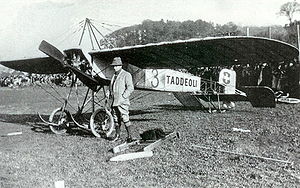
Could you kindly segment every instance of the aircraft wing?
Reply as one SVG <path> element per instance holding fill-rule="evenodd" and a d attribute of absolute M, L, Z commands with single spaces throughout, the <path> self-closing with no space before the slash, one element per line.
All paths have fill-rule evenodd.
<path fill-rule="evenodd" d="M 4 61 L 0 61 L 0 65 L 1 64 L 9 68 L 14 69 L 20 71 L 32 73 L 45 74 L 50 74 L 63 73 L 67 72 L 67 69 L 64 68 L 60 62 L 51 57 L 41 57 L 39 58 L 24 59 L 16 60 Z"/>
<path fill-rule="evenodd" d="M 52 57 L 40 57 L 38 58 L 34 58 L 24 59 L 5 61 L 0 61 L 0 64 L 9 68 L 20 71 L 32 73 L 43 74 L 52 74 L 65 73 L 69 70 L 67 68 L 63 66 L 61 62 Z M 73 48 L 72 49 L 68 49 L 63 52 L 69 57 L 72 57 L 73 54 L 79 55 L 84 60 L 88 61 L 88 60 L 83 53 L 81 49 Z"/>
<path fill-rule="evenodd" d="M 93 58 L 97 58 L 102 62 L 111 63 L 113 58 L 116 56 L 120 56 L 124 62 L 134 65 L 141 68 L 187 68 L 209 66 L 229 66 L 235 64 L 271 63 L 292 60 L 298 57 L 298 49 L 292 45 L 276 40 L 258 37 L 236 36 L 230 37 L 220 37 L 197 39 L 183 40 L 171 42 L 165 42 L 153 44 L 141 45 L 103 50 L 90 53 Z"/>

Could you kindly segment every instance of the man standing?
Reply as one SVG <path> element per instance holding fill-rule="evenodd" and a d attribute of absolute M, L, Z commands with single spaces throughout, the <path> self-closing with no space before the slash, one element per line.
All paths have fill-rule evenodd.
<path fill-rule="evenodd" d="M 134 88 L 132 80 L 132 77 L 130 73 L 122 69 L 122 61 L 120 57 L 115 57 L 112 62 L 111 66 L 113 66 L 115 72 L 112 78 L 109 89 L 110 93 L 110 97 L 112 100 L 112 113 L 115 125 L 116 133 L 116 134 L 113 140 L 114 141 L 118 140 L 120 137 L 120 132 L 121 122 L 123 121 L 124 122 L 127 133 L 127 142 L 133 141 L 132 140 L 131 132 L 130 128 L 131 124 L 129 118 L 129 107 L 130 103 L 129 98 L 131 93 L 133 92 Z"/>

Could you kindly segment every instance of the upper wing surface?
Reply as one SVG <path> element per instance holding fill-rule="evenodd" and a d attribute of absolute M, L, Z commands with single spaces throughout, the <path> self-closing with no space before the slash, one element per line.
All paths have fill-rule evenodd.
<path fill-rule="evenodd" d="M 186 68 L 208 66 L 229 66 L 235 64 L 271 63 L 292 60 L 298 57 L 298 49 L 291 45 L 277 40 L 257 37 L 234 36 L 232 37 L 221 37 L 185 40 L 170 42 L 165 42 L 154 44 L 140 45 L 129 47 L 118 48 L 98 51 L 90 53 L 93 58 L 97 58 L 103 62 L 111 63 L 113 58 L 117 56 L 120 56 L 124 62 L 137 66 L 141 68 L 146 68 L 150 67 L 155 68 Z"/>

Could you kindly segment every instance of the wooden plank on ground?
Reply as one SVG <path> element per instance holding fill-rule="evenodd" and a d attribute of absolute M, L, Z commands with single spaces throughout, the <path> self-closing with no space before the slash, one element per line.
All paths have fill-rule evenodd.
<path fill-rule="evenodd" d="M 122 154 L 111 158 L 110 161 L 124 161 L 136 159 L 140 158 L 144 158 L 151 157 L 153 156 L 153 152 L 151 151 L 143 151 L 141 152 L 137 152 Z"/>
<path fill-rule="evenodd" d="M 292 162 L 284 160 L 276 159 L 265 157 L 253 155 L 241 153 L 234 152 L 218 149 L 213 148 L 209 147 L 202 146 L 198 145 L 192 145 L 193 147 L 198 148 L 204 149 L 217 151 L 219 152 L 231 154 L 236 155 L 248 157 L 252 158 L 256 158 L 266 160 L 272 161 L 285 163 L 290 164 L 292 164 Z"/>
<path fill-rule="evenodd" d="M 175 137 L 179 135 L 178 134 L 177 132 L 173 132 L 167 135 L 167 136 L 156 141 L 152 143 L 145 147 L 144 148 L 143 150 L 146 151 L 151 151 L 158 146 L 164 141 Z"/>
<path fill-rule="evenodd" d="M 135 141 L 128 143 L 126 142 L 116 146 L 112 149 L 113 153 L 117 153 L 122 152 L 130 148 L 130 146 L 139 145 L 147 145 L 152 143 L 156 141 L 157 140 L 145 140 L 147 141 L 139 140 L 135 140 Z"/>
<path fill-rule="evenodd" d="M 139 144 L 140 142 L 140 140 L 138 140 L 128 143 L 126 142 L 116 146 L 113 148 L 113 153 L 118 153 L 126 150 L 129 149 L 130 146 Z"/>

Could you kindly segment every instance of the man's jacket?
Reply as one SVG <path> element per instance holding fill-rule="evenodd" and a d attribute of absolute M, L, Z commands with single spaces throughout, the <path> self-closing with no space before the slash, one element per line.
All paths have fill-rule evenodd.
<path fill-rule="evenodd" d="M 123 104 L 128 105 L 130 105 L 129 98 L 131 93 L 133 92 L 134 88 L 131 74 L 128 72 L 122 69 L 118 75 L 117 76 L 115 75 L 113 76 L 110 85 L 110 94 L 113 100 L 112 106 L 118 106 Z"/>

